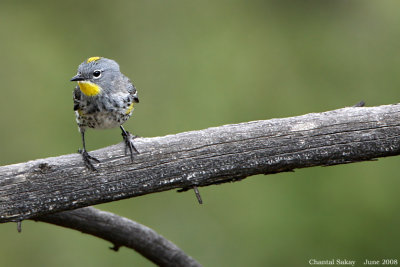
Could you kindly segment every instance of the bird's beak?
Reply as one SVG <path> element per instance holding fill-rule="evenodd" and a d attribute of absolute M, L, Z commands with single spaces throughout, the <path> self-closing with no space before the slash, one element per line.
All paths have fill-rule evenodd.
<path fill-rule="evenodd" d="M 80 74 L 75 75 L 74 77 L 72 77 L 70 81 L 80 81 L 84 80 L 84 77 Z"/>

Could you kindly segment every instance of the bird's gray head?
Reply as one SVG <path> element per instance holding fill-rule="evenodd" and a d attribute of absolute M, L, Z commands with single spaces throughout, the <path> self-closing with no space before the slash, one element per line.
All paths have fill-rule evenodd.
<path fill-rule="evenodd" d="M 70 81 L 77 81 L 79 85 L 81 90 L 85 95 L 92 96 L 96 95 L 101 92 L 102 89 L 107 90 L 111 89 L 115 80 L 121 76 L 120 69 L 118 63 L 113 60 L 101 57 L 90 57 L 79 65 L 77 74 Z"/>

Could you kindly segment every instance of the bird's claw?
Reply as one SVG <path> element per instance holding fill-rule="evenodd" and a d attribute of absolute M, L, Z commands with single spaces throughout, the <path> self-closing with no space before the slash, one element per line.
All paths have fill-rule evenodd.
<path fill-rule="evenodd" d="M 135 147 L 133 143 L 133 139 L 137 138 L 138 137 L 131 134 L 127 131 L 126 130 L 126 135 L 123 131 L 122 134 L 122 136 L 124 140 L 125 144 L 125 156 L 128 152 L 129 149 L 131 156 L 132 163 L 133 161 L 134 152 L 136 154 L 139 154 L 138 150 Z"/>
<path fill-rule="evenodd" d="M 100 163 L 100 161 L 96 158 L 90 155 L 89 155 L 87 151 L 82 149 L 79 149 L 78 152 L 79 153 L 82 155 L 83 160 L 86 167 L 87 168 L 92 171 L 97 171 L 95 167 L 93 165 L 91 161 L 93 161 L 97 163 Z"/>

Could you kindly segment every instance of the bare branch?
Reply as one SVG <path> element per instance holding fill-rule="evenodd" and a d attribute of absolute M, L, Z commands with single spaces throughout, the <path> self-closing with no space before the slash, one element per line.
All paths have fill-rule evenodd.
<path fill-rule="evenodd" d="M 77 230 L 110 241 L 114 245 L 111 249 L 118 250 L 120 246 L 125 246 L 135 250 L 154 263 L 160 266 L 202 266 L 186 254 L 174 244 L 155 232 L 155 231 L 143 225 L 112 213 L 101 211 L 92 207 L 87 207 L 79 209 L 51 214 L 37 218 L 35 220 L 49 223 Z"/>
<path fill-rule="evenodd" d="M 135 146 L 139 152 L 132 164 L 129 156 L 124 155 L 123 143 L 91 152 L 92 155 L 101 160 L 101 164 L 96 164 L 97 173 L 86 170 L 78 153 L 0 167 L 0 222 L 17 221 L 57 212 L 79 208 L 100 203 L 178 188 L 185 189 L 232 181 L 236 181 L 255 174 L 268 174 L 314 166 L 323 166 L 369 160 L 379 157 L 398 155 L 400 151 L 400 105 L 387 105 L 375 107 L 350 107 L 322 113 L 313 113 L 301 116 L 228 125 L 161 137 L 135 139 Z"/>

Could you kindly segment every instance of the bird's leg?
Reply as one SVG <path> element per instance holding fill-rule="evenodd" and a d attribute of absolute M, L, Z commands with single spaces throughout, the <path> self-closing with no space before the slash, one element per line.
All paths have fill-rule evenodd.
<path fill-rule="evenodd" d="M 81 135 L 82 139 L 83 149 L 79 149 L 78 152 L 79 153 L 81 154 L 85 165 L 88 169 L 92 171 L 96 171 L 96 169 L 93 165 L 91 161 L 91 160 L 97 163 L 100 163 L 100 161 L 94 157 L 90 156 L 86 150 L 85 142 L 84 131 L 81 131 Z"/>
<path fill-rule="evenodd" d="M 131 155 L 131 159 L 133 163 L 133 156 L 134 152 L 137 154 L 139 154 L 138 150 L 135 147 L 133 143 L 133 139 L 137 137 L 131 134 L 127 131 L 126 132 L 122 125 L 121 124 L 120 128 L 122 131 L 122 136 L 124 140 L 125 144 L 125 154 L 127 154 L 127 150 L 129 149 Z"/>

